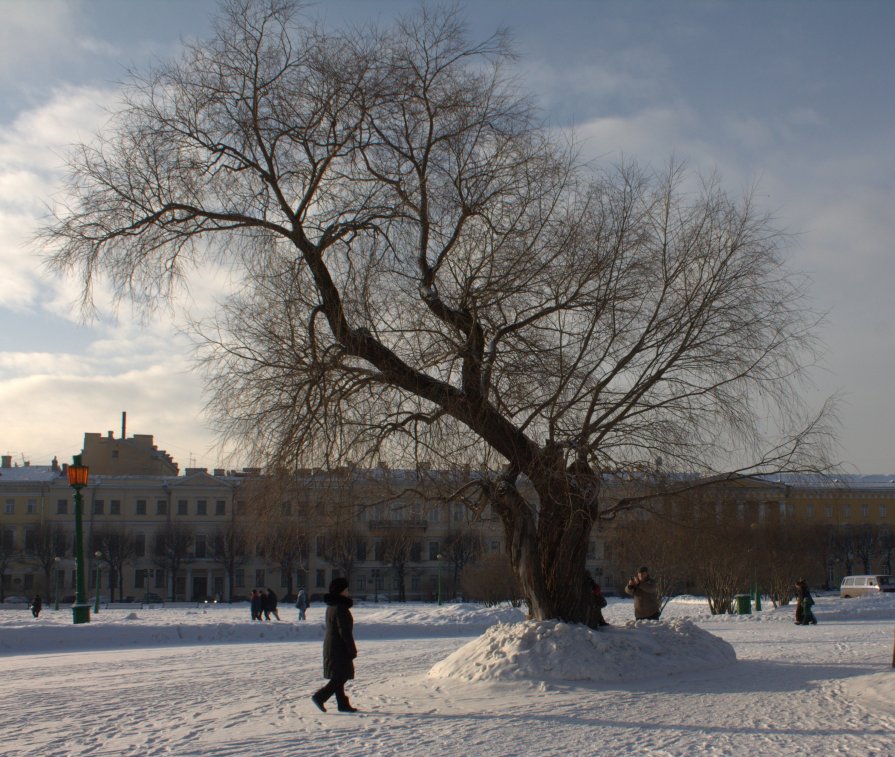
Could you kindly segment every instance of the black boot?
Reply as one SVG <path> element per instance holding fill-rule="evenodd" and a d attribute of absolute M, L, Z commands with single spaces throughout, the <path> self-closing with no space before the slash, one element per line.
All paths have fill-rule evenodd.
<path fill-rule="evenodd" d="M 326 709 L 324 705 L 325 700 L 321 697 L 319 692 L 318 692 L 311 696 L 313 702 L 318 709 L 323 712 L 326 712 Z"/>

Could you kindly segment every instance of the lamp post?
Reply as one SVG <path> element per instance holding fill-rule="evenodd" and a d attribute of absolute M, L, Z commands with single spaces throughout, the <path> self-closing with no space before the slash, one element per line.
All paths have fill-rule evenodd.
<path fill-rule="evenodd" d="M 72 464 L 68 468 L 68 478 L 70 486 L 74 489 L 75 511 L 75 543 L 76 575 L 76 591 L 75 602 L 72 607 L 73 623 L 77 624 L 90 622 L 90 607 L 86 600 L 86 589 L 83 547 L 82 500 L 81 490 L 88 484 L 88 467 L 81 464 L 81 455 L 75 455 Z"/>
<path fill-rule="evenodd" d="M 93 554 L 97 558 L 96 573 L 96 591 L 94 609 L 94 613 L 98 613 L 100 609 L 100 600 L 101 578 L 101 567 L 100 560 L 102 557 L 102 552 L 98 550 Z"/>
<path fill-rule="evenodd" d="M 442 582 L 441 578 L 442 570 L 442 562 L 443 555 L 439 553 L 435 556 L 438 562 L 437 583 L 437 603 L 439 607 L 443 604 L 442 593 Z"/>
<path fill-rule="evenodd" d="M 59 567 L 60 559 L 58 556 L 54 558 L 54 611 L 59 611 Z"/>

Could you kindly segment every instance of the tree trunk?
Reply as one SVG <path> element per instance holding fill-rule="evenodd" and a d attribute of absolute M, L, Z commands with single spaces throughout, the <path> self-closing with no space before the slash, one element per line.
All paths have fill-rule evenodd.
<path fill-rule="evenodd" d="M 568 622 L 585 624 L 595 628 L 598 624 L 598 609 L 585 576 L 587 548 L 596 515 L 596 497 L 592 488 L 581 483 L 583 477 L 588 485 L 593 483 L 593 476 L 589 473 L 584 477 L 566 471 L 559 460 L 556 465 L 530 477 L 539 497 L 537 508 L 526 502 L 516 488 L 514 481 L 507 476 L 495 484 L 491 493 L 492 505 L 503 522 L 511 564 L 529 607 L 529 618 L 535 620 L 560 619 Z"/>

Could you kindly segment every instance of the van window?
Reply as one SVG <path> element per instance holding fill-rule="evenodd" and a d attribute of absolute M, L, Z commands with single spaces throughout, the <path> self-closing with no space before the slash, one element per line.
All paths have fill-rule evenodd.
<path fill-rule="evenodd" d="M 892 585 L 895 581 L 891 580 L 894 578 L 891 576 L 879 576 L 879 582 L 881 586 L 887 586 Z"/>

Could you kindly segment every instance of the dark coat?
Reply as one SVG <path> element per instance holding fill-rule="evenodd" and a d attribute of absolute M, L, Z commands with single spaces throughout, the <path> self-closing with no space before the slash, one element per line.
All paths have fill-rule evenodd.
<path fill-rule="evenodd" d="M 298 594 L 296 603 L 296 607 L 300 609 L 307 609 L 310 603 L 309 603 L 307 595 L 304 590 L 300 590 Z"/>
<path fill-rule="evenodd" d="M 266 593 L 262 595 L 262 606 L 264 611 L 271 612 L 276 611 L 278 604 L 278 600 L 276 595 L 272 590 L 268 589 Z"/>
<path fill-rule="evenodd" d="M 354 602 L 348 597 L 326 593 L 323 600 L 327 606 L 326 613 L 326 628 L 323 649 L 323 676 L 329 679 L 340 678 L 346 680 L 355 678 L 353 660 L 358 656 L 353 634 L 353 617 L 350 610 Z"/>

